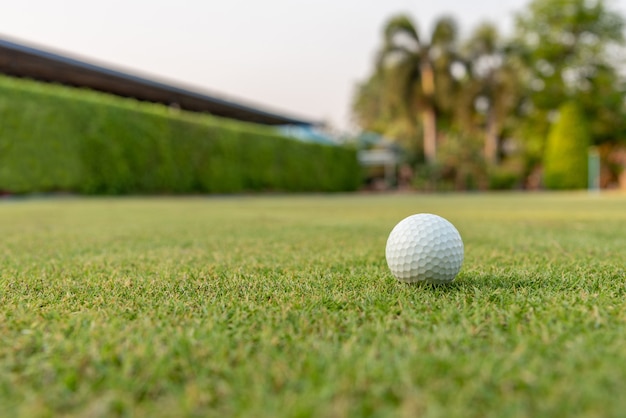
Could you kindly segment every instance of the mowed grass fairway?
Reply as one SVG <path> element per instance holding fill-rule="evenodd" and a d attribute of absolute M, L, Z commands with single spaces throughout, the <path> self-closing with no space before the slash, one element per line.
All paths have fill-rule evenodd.
<path fill-rule="evenodd" d="M 626 196 L 574 194 L 430 195 L 364 195 L 179 198 L 8 199 L 0 202 L 0 416 L 140 416 L 359 417 L 363 416 L 576 417 L 624 416 L 626 403 Z M 387 269 L 384 252 L 387 235 L 399 220 L 419 211 L 437 213 L 454 223 L 465 241 L 465 261 L 458 279 L 450 286 L 408 285 L 397 282 Z"/>

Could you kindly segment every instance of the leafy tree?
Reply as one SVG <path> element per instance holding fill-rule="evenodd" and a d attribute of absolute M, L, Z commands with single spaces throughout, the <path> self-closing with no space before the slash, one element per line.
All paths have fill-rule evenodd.
<path fill-rule="evenodd" d="M 389 20 L 384 31 L 384 43 L 379 56 L 377 71 L 382 78 L 383 88 L 388 92 L 385 100 L 387 105 L 398 110 L 405 117 L 413 122 L 416 114 L 420 116 L 423 133 L 423 143 L 424 155 L 428 163 L 433 164 L 436 159 L 437 137 L 437 123 L 438 113 L 451 106 L 451 93 L 457 86 L 451 71 L 454 61 L 457 38 L 457 25 L 452 18 L 446 17 L 438 20 L 428 42 L 420 36 L 416 25 L 407 15 L 398 15 Z"/>
<path fill-rule="evenodd" d="M 501 39 L 495 26 L 489 23 L 484 23 L 477 28 L 464 45 L 464 54 L 466 58 L 467 76 L 462 95 L 458 101 L 458 120 L 462 126 L 470 129 L 482 131 L 485 139 L 483 153 L 485 161 L 493 166 L 499 161 L 500 145 L 499 141 L 507 121 L 519 102 L 522 94 L 517 69 L 505 44 Z"/>
<path fill-rule="evenodd" d="M 570 101 L 565 103 L 560 107 L 558 119 L 552 126 L 548 137 L 544 161 L 544 185 L 550 189 L 578 189 L 587 187 L 588 148 L 590 143 L 589 129 L 584 114 L 576 102 Z"/>
<path fill-rule="evenodd" d="M 364 130 L 383 134 L 394 117 L 392 109 L 389 109 L 384 98 L 385 92 L 382 78 L 380 74 L 374 74 L 372 77 L 357 85 L 352 102 L 352 112 L 356 123 Z"/>
<path fill-rule="evenodd" d="M 353 117 L 358 126 L 365 131 L 376 133 L 389 138 L 393 138 L 411 152 L 415 153 L 418 151 L 415 142 L 420 136 L 416 125 L 409 118 L 403 117 L 404 113 L 399 103 L 393 101 L 388 98 L 390 93 L 385 84 L 382 72 L 375 72 L 371 77 L 357 86 L 352 104 Z"/>
<path fill-rule="evenodd" d="M 526 104 L 526 135 L 535 138 L 545 138 L 551 116 L 564 101 L 575 100 L 583 106 L 583 111 L 593 123 L 590 127 L 594 143 L 615 140 L 616 130 L 623 130 L 624 120 L 623 98 L 626 94 L 626 86 L 619 74 L 618 67 L 614 62 L 614 54 L 624 43 L 624 20 L 619 13 L 610 9 L 603 0 L 533 0 L 525 11 L 518 15 L 516 21 L 516 44 L 524 59 L 525 66 L 523 74 L 529 100 Z M 542 147 L 535 147 L 536 151 L 540 151 Z"/>

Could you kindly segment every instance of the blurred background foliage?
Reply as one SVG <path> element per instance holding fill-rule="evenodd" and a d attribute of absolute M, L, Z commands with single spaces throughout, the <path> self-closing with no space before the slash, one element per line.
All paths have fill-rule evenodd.
<path fill-rule="evenodd" d="M 370 76 L 356 86 L 352 109 L 355 122 L 364 131 L 375 133 L 403 147 L 403 162 L 413 170 L 412 186 L 424 190 L 538 188 L 570 189 L 587 187 L 576 175 L 587 170 L 587 146 L 599 147 L 602 160 L 602 187 L 626 187 L 625 165 L 626 127 L 624 47 L 625 19 L 604 0 L 534 0 L 515 16 L 514 30 L 510 36 L 501 35 L 494 24 L 485 22 L 463 38 L 453 16 L 444 16 L 434 23 L 432 33 L 424 33 L 417 19 L 407 15 L 394 16 L 388 20 L 381 37 L 381 45 Z M 564 152 L 564 134 L 571 135 L 568 143 L 578 142 L 578 152 Z M 559 118 L 560 111 L 577 108 L 575 120 L 567 116 Z M 568 170 L 556 174 L 558 165 Z"/>

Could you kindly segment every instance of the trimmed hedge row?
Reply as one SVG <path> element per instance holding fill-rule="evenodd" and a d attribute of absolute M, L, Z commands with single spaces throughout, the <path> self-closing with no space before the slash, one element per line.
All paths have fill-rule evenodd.
<path fill-rule="evenodd" d="M 303 143 L 281 136 L 273 128 L 172 109 L 165 106 L 130 100 L 96 92 L 8 77 L 0 76 L 0 191 L 15 193 L 62 191 L 95 194 L 208 193 L 231 193 L 255 191 L 353 191 L 360 185 L 361 175 L 355 150 L 340 147 Z"/>

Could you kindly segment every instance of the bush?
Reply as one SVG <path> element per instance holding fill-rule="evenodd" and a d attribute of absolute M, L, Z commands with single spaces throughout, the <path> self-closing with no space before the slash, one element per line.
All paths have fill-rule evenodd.
<path fill-rule="evenodd" d="M 303 143 L 281 136 L 274 128 L 213 117 L 209 115 L 173 110 L 165 106 L 131 100 L 100 93 L 1 76 L 0 81 L 0 191 L 15 193 L 62 191 L 96 194 L 159 193 L 230 193 L 256 191 L 353 191 L 360 186 L 361 176 L 355 150 L 342 147 Z"/>
<path fill-rule="evenodd" d="M 439 145 L 436 163 L 422 166 L 416 168 L 416 174 L 413 184 L 417 189 L 433 191 L 472 190 L 479 190 L 487 188 L 487 176 L 482 154 L 482 139 L 474 136 L 451 131 L 444 138 Z"/>
<path fill-rule="evenodd" d="M 547 141 L 544 157 L 544 169 L 543 178 L 544 186 L 549 189 L 579 189 L 587 187 L 588 158 L 588 150 L 590 143 L 590 135 L 584 114 L 575 102 L 567 102 L 560 107 L 558 120 L 552 125 Z"/>
<path fill-rule="evenodd" d="M 500 166 L 492 166 L 488 168 L 489 190 L 508 190 L 521 188 L 523 183 L 523 179 L 524 161 L 518 158 L 513 157 L 505 161 Z"/>

